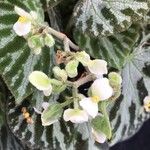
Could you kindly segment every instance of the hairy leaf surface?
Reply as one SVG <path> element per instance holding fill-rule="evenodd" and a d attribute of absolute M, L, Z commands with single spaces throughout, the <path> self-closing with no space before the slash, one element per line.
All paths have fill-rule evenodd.
<path fill-rule="evenodd" d="M 46 73 L 48 73 L 49 69 L 50 68 L 45 66 L 50 66 L 50 50 L 46 48 L 43 49 L 42 54 L 38 55 L 39 56 L 34 55 L 32 51 L 28 48 L 27 43 L 24 39 L 23 37 L 18 37 L 13 30 L 13 24 L 17 21 L 18 17 L 18 16 L 14 11 L 14 5 L 6 2 L 0 2 L 0 73 L 2 76 L 8 87 L 14 96 L 16 100 L 17 103 L 19 103 L 32 92 L 31 86 L 30 85 L 28 81 L 28 75 L 34 70 L 42 70 Z M 19 7 L 26 8 L 28 8 L 28 10 L 33 10 L 39 12 L 41 12 L 40 3 L 38 5 L 37 1 L 29 1 L 27 0 L 22 3 L 20 1 L 16 1 L 19 3 Z M 43 13 L 42 11 L 41 16 L 41 18 Z"/>
<path fill-rule="evenodd" d="M 77 5 L 74 11 L 73 16 L 73 20 L 75 20 L 75 26 L 76 28 L 84 33 L 89 33 L 94 35 L 95 36 L 103 35 L 104 36 L 116 33 L 116 32 L 120 32 L 128 28 L 133 22 L 138 20 L 142 18 L 147 12 L 149 8 L 148 7 L 148 1 L 146 0 L 121 0 L 117 1 L 111 0 L 80 0 Z"/>

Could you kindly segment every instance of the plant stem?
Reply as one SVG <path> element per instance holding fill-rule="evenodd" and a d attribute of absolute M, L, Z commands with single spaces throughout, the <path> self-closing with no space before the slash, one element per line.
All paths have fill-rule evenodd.
<path fill-rule="evenodd" d="M 88 82 L 93 81 L 96 77 L 93 76 L 93 74 L 90 74 L 80 79 L 75 82 L 74 81 L 74 86 L 77 88 L 82 85 Z"/>
<path fill-rule="evenodd" d="M 62 41 L 63 41 L 64 45 L 64 50 L 66 51 L 70 51 L 70 47 L 71 48 L 77 51 L 79 50 L 79 46 L 75 45 L 66 35 L 62 33 L 57 31 L 50 27 L 47 27 L 45 30 L 49 31 L 47 32 L 53 35 Z"/>

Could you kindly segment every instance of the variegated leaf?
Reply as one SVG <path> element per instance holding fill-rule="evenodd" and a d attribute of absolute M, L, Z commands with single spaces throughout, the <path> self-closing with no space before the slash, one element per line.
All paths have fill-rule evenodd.
<path fill-rule="evenodd" d="M 58 122 L 57 122 L 50 126 L 44 127 L 41 124 L 41 117 L 39 114 L 35 113 L 32 107 L 33 106 L 37 108 L 38 110 L 42 111 L 41 108 L 42 102 L 47 99 L 40 93 L 42 92 L 36 91 L 31 99 L 30 97 L 24 101 L 21 105 L 15 108 L 15 105 L 14 100 L 9 100 L 7 107 L 8 112 L 7 113 L 7 121 L 9 126 L 11 130 L 15 135 L 15 136 L 21 140 L 21 142 L 26 144 L 29 148 L 34 149 L 55 150 L 53 149 L 68 150 L 76 150 L 80 149 L 93 150 L 101 150 L 101 147 L 105 147 L 105 149 L 109 149 L 107 144 L 105 145 L 95 144 L 91 134 L 90 131 L 91 130 L 88 124 L 75 125 L 71 123 L 67 123 L 62 119 Z M 28 124 L 24 118 L 21 112 L 22 107 L 26 107 L 27 110 L 34 121 L 34 123 L 32 124 Z M 54 95 L 48 100 L 50 104 L 53 104 L 58 99 L 58 95 Z"/>
<path fill-rule="evenodd" d="M 77 5 L 74 11 L 73 16 L 73 20 L 75 20 L 75 26 L 76 28 L 84 33 L 90 33 L 94 35 L 95 36 L 103 35 L 104 36 L 116 33 L 116 32 L 120 32 L 128 28 L 133 22 L 138 20 L 142 18 L 148 11 L 149 10 L 149 6 L 148 5 L 149 1 L 145 0 L 121 0 L 117 1 L 111 0 L 80 0 Z"/>
<path fill-rule="evenodd" d="M 14 96 L 16 100 L 17 103 L 19 103 L 32 92 L 31 86 L 30 85 L 28 81 L 28 75 L 34 70 L 42 70 L 46 73 L 48 73 L 49 69 L 50 63 L 50 50 L 46 48 L 47 49 L 44 48 L 41 55 L 35 56 L 32 52 L 28 47 L 26 42 L 22 37 L 18 37 L 14 32 L 12 28 L 14 23 L 17 21 L 18 16 L 14 11 L 14 5 L 11 4 L 6 2 L 0 2 L 0 73 L 8 87 Z M 30 10 L 34 10 L 39 12 L 40 8 L 40 2 L 38 5 L 37 1 L 30 1 L 26 0 L 21 3 L 22 2 L 18 3 L 25 8 L 27 7 L 29 11 Z M 26 6 L 27 2 L 29 2 L 28 5 L 27 4 Z"/>
<path fill-rule="evenodd" d="M 134 134 L 140 128 L 144 121 L 150 117 L 150 114 L 145 112 L 143 106 L 143 101 L 144 97 L 150 94 L 150 46 L 146 47 L 145 48 L 144 42 L 150 41 L 149 40 L 149 35 L 144 39 L 147 39 L 141 42 L 140 46 L 135 49 L 134 52 L 129 55 L 126 59 L 126 64 L 122 72 L 123 83 L 122 84 L 122 94 L 120 98 L 115 102 L 114 103 L 110 109 L 110 118 L 113 130 L 113 138 L 111 142 L 112 145 L 121 140 L 127 139 L 128 138 Z"/>
<path fill-rule="evenodd" d="M 112 36 L 100 38 L 94 38 L 85 34 L 83 34 L 77 31 L 75 32 L 74 36 L 76 40 L 76 41 L 82 49 L 89 53 L 93 58 L 101 58 L 107 61 L 109 66 L 112 67 L 119 69 L 119 70 L 124 66 L 126 57 L 131 51 L 133 47 L 136 43 L 138 40 L 140 35 L 139 30 L 140 32 L 140 26 L 138 25 L 133 25 L 126 31 Z"/>

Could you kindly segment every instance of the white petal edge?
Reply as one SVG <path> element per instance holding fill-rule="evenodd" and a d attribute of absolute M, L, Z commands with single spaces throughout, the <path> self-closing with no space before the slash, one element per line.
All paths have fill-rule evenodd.
<path fill-rule="evenodd" d="M 100 79 L 96 79 L 91 86 L 91 91 L 93 96 L 98 96 L 99 97 L 101 101 L 105 100 L 109 98 L 113 95 L 113 90 L 109 83 L 109 80 L 106 78 L 98 78 Z"/>
<path fill-rule="evenodd" d="M 22 23 L 17 21 L 13 26 L 13 29 L 18 36 L 23 36 L 28 34 L 31 30 L 31 22 Z"/>
<path fill-rule="evenodd" d="M 150 103 L 150 96 L 146 96 L 143 101 L 144 101 L 144 104 L 146 104 Z"/>
<path fill-rule="evenodd" d="M 35 86 L 38 90 L 43 91 L 49 90 L 51 88 L 51 84 L 50 84 L 48 76 L 44 73 L 40 71 L 33 71 L 29 76 L 29 80 L 32 85 Z M 42 83 L 43 82 L 45 83 Z"/>
<path fill-rule="evenodd" d="M 45 96 L 50 96 L 52 92 L 52 86 L 50 85 L 48 90 L 44 90 L 43 92 Z"/>
<path fill-rule="evenodd" d="M 89 121 L 88 120 L 88 115 L 85 111 L 81 110 L 77 110 L 68 108 L 68 109 L 65 110 L 63 116 L 64 120 L 66 121 L 70 121 L 74 123 L 81 123 Z"/>
<path fill-rule="evenodd" d="M 95 131 L 92 127 L 92 133 L 95 140 L 96 141 L 99 143 L 104 143 L 105 142 L 107 137 L 106 136 L 103 132 L 99 132 Z"/>
<path fill-rule="evenodd" d="M 93 118 L 95 118 L 97 116 L 98 112 L 98 104 L 97 103 L 92 101 L 91 98 L 83 98 L 79 103 L 80 105 L 83 109 L 84 110 Z"/>
<path fill-rule="evenodd" d="M 107 62 L 105 60 L 95 59 L 96 60 L 91 60 L 88 65 L 88 68 L 90 72 L 94 74 L 99 76 L 100 75 L 107 74 L 108 72 L 107 66 Z"/>
<path fill-rule="evenodd" d="M 27 19 L 31 19 L 31 15 L 27 12 L 21 8 L 16 6 L 15 5 L 14 9 L 16 13 L 20 16 L 23 16 L 29 18 Z"/>

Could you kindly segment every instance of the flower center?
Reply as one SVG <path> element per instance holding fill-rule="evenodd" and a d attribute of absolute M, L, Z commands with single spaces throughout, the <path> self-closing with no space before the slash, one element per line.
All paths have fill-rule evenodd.
<path fill-rule="evenodd" d="M 28 18 L 24 16 L 20 16 L 18 20 L 19 22 L 24 23 L 29 21 L 29 19 Z"/>
<path fill-rule="evenodd" d="M 100 99 L 98 96 L 95 96 L 91 97 L 91 98 L 93 102 L 97 103 L 101 100 Z"/>
<path fill-rule="evenodd" d="M 150 109 L 150 103 L 146 104 L 144 106 L 149 109 Z"/>

